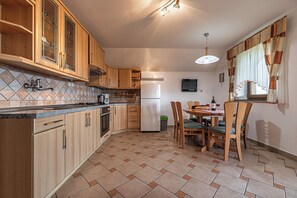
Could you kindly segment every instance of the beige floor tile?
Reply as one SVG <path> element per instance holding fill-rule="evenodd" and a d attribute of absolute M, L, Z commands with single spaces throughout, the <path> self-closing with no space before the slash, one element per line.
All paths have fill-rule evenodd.
<path fill-rule="evenodd" d="M 79 169 L 75 172 L 78 173 L 76 172 L 81 172 L 93 167 L 95 167 L 88 159 L 87 161 L 83 163 L 83 166 L 82 164 L 80 168 L 79 166 Z"/>
<path fill-rule="evenodd" d="M 297 190 L 297 177 L 295 176 L 286 176 L 276 173 L 274 175 L 274 183 L 276 183 L 292 189 Z"/>
<path fill-rule="evenodd" d="M 196 180 L 192 178 L 181 188 L 181 192 L 182 191 L 189 195 L 193 197 L 209 198 L 213 197 L 217 189 L 210 186 L 206 184 Z"/>
<path fill-rule="evenodd" d="M 173 160 L 181 163 L 187 165 L 191 163 L 193 160 L 194 162 L 194 159 L 190 157 L 180 154 L 171 159 Z"/>
<path fill-rule="evenodd" d="M 113 189 L 116 188 L 121 185 L 130 180 L 125 176 L 119 172 L 117 171 L 115 171 L 102 177 L 98 179 L 97 180 L 100 185 L 108 192 Z"/>
<path fill-rule="evenodd" d="M 89 182 L 97 179 L 110 173 L 110 171 L 106 169 L 103 165 L 98 165 L 94 167 L 86 170 L 86 171 L 81 172 L 82 176 Z"/>
<path fill-rule="evenodd" d="M 114 155 L 122 151 L 120 150 L 122 149 L 116 148 L 107 148 L 103 150 L 106 155 Z"/>
<path fill-rule="evenodd" d="M 246 196 L 244 196 L 244 195 L 237 192 L 229 189 L 222 186 L 221 186 L 216 193 L 214 197 L 215 198 L 246 198 Z"/>
<path fill-rule="evenodd" d="M 103 153 L 98 154 L 95 152 L 89 159 L 93 164 L 100 163 L 111 159 L 109 156 Z"/>
<path fill-rule="evenodd" d="M 297 196 L 297 191 L 294 190 L 289 188 L 285 188 L 286 196 L 288 198 L 296 198 Z"/>
<path fill-rule="evenodd" d="M 148 165 L 160 171 L 161 170 L 165 167 L 170 164 L 170 163 L 162 159 L 158 158 L 153 158 L 155 159 L 152 159 L 145 163 Z"/>
<path fill-rule="evenodd" d="M 270 172 L 278 173 L 284 175 L 290 176 L 292 175 L 296 175 L 295 171 L 293 169 L 287 168 L 283 165 L 285 164 L 280 164 L 271 162 L 265 165 L 265 170 L 272 171 Z"/>
<path fill-rule="evenodd" d="M 220 185 L 230 189 L 238 192 L 242 194 L 245 192 L 245 187 L 246 189 L 247 182 L 236 177 L 228 175 L 223 173 L 219 173 L 217 177 L 215 178 L 214 182 Z"/>
<path fill-rule="evenodd" d="M 158 186 L 152 190 L 143 197 L 144 198 L 176 198 L 178 197 L 167 190 L 159 186 Z"/>
<path fill-rule="evenodd" d="M 145 163 L 150 160 L 153 159 L 143 154 L 138 154 L 136 155 L 132 156 L 134 157 L 129 157 L 130 160 L 138 164 L 139 165 Z"/>
<path fill-rule="evenodd" d="M 149 166 L 147 166 L 134 173 L 132 174 L 144 182 L 148 184 L 155 180 L 162 175 L 162 173 Z"/>
<path fill-rule="evenodd" d="M 172 154 L 174 153 L 167 152 L 163 152 L 165 153 L 161 153 L 156 156 L 156 157 L 160 158 L 164 160 L 168 160 L 176 156 L 177 155 Z"/>
<path fill-rule="evenodd" d="M 56 193 L 58 197 L 59 198 L 65 198 L 73 195 L 76 194 L 81 191 L 85 189 L 89 188 L 89 184 L 86 181 L 82 176 L 78 176 L 80 177 L 72 178 L 71 178 L 68 180 L 66 182 Z"/>
<path fill-rule="evenodd" d="M 191 177 L 195 178 L 195 179 L 208 184 L 211 184 L 213 180 L 214 180 L 217 175 L 217 174 L 205 169 L 198 167 L 194 167 L 187 175 L 191 176 Z"/>
<path fill-rule="evenodd" d="M 151 186 L 150 188 L 148 185 L 136 178 L 133 179 L 117 188 L 118 192 L 126 198 L 134 198 L 141 197 L 151 190 Z"/>
<path fill-rule="evenodd" d="M 263 197 L 276 198 L 280 198 L 285 197 L 285 193 L 284 190 L 279 189 L 257 181 L 250 179 L 246 190 L 247 191 L 252 193 Z"/>
<path fill-rule="evenodd" d="M 269 174 L 265 173 L 263 172 L 265 171 L 260 171 L 256 169 L 244 168 L 243 173 L 242 171 L 242 176 L 244 176 L 260 182 L 265 183 L 269 185 L 273 186 L 273 176 Z"/>
<path fill-rule="evenodd" d="M 123 175 L 128 176 L 141 169 L 142 167 L 135 163 L 131 161 L 130 161 L 128 162 L 127 162 L 116 167 L 117 170 L 120 171 Z"/>
<path fill-rule="evenodd" d="M 199 158 L 194 161 L 190 163 L 201 168 L 203 168 L 211 171 L 211 170 L 218 164 L 211 161 L 205 159 Z"/>
<path fill-rule="evenodd" d="M 167 172 L 162 176 L 158 178 L 155 182 L 163 187 L 173 193 L 175 193 L 188 181 L 176 175 L 169 172 Z"/>
<path fill-rule="evenodd" d="M 181 177 L 182 177 L 188 173 L 192 168 L 191 168 L 188 166 L 184 164 L 182 164 L 178 162 L 174 162 L 164 168 L 166 170 L 170 171 L 170 172 L 175 174 Z"/>
<path fill-rule="evenodd" d="M 101 162 L 107 169 L 115 168 L 115 167 L 120 165 L 126 162 L 121 159 L 115 156 L 116 157 L 113 157 L 109 160 Z"/>
<path fill-rule="evenodd" d="M 128 150 L 124 150 L 126 151 L 122 151 L 115 154 L 116 156 L 124 160 L 129 158 L 135 156 L 136 154 Z"/>
<path fill-rule="evenodd" d="M 125 198 L 119 193 L 116 194 L 116 195 L 111 198 Z"/>
<path fill-rule="evenodd" d="M 94 186 L 93 186 L 82 191 L 77 194 L 76 194 L 70 197 L 73 198 L 108 198 L 110 197 L 106 191 L 99 185 L 98 184 Z"/>
<path fill-rule="evenodd" d="M 228 175 L 230 175 L 236 177 L 240 177 L 242 170 L 242 168 L 237 167 L 233 165 L 219 163 L 215 168 L 217 170 Z"/>

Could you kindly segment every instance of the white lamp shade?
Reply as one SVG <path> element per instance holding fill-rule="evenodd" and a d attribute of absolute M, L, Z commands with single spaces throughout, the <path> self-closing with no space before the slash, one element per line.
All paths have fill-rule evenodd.
<path fill-rule="evenodd" d="M 194 62 L 197 64 L 209 64 L 219 61 L 219 58 L 215 56 L 211 55 L 205 55 L 199 58 Z"/>

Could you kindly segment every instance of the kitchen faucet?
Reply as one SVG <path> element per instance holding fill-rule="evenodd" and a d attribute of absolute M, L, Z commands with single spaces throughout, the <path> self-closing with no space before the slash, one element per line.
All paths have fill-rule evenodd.
<path fill-rule="evenodd" d="M 34 80 L 32 79 L 30 82 L 30 84 L 26 83 L 24 84 L 24 88 L 27 89 L 32 89 L 33 92 L 38 91 L 52 90 L 53 92 L 53 88 L 43 88 L 40 83 L 40 80 L 42 79 L 38 79 Z"/>

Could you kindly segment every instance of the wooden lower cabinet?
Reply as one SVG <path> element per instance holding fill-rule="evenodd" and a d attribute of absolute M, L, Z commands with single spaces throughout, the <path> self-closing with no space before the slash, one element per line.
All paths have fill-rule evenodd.
<path fill-rule="evenodd" d="M 81 118 L 80 114 L 82 113 L 79 112 L 75 113 L 66 114 L 65 119 L 66 119 L 65 123 L 66 133 L 66 148 L 67 146 L 66 153 L 66 157 L 65 155 L 66 162 L 65 167 L 66 175 L 70 174 L 80 163 L 82 160 L 80 157 L 80 131 L 81 133 L 80 127 L 81 121 L 80 123 Z"/>
<path fill-rule="evenodd" d="M 96 110 L 90 110 L 92 111 L 87 111 L 81 112 L 80 117 L 81 121 L 80 130 L 80 161 L 82 161 L 92 153 L 93 150 L 97 148 L 97 139 L 101 137 L 99 136 L 98 132 L 99 132 L 97 125 L 96 112 Z"/>
<path fill-rule="evenodd" d="M 127 129 L 127 105 L 116 105 L 115 107 L 114 105 L 114 110 L 113 114 L 114 118 L 114 132 L 121 131 Z"/>
<path fill-rule="evenodd" d="M 34 198 L 40 197 L 44 197 L 56 187 L 65 177 L 65 151 L 63 135 L 65 131 L 63 126 L 59 126 L 61 127 L 56 128 L 34 135 L 34 168 L 33 166 L 34 172 Z"/>
<path fill-rule="evenodd" d="M 128 121 L 127 125 L 128 129 L 140 129 L 140 106 L 138 105 L 130 105 L 129 104 L 127 113 L 128 115 Z"/>
<path fill-rule="evenodd" d="M 100 109 L 85 111 L 61 115 L 38 119 L 0 119 L 0 129 L 1 133 L 0 144 L 0 197 L 11 198 L 40 198 L 50 196 L 54 193 L 55 188 L 63 182 L 100 146 Z"/>

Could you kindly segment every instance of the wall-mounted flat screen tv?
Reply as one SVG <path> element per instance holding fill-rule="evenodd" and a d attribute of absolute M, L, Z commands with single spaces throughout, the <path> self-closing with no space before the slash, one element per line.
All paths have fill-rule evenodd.
<path fill-rule="evenodd" d="M 197 92 L 197 79 L 182 79 L 182 92 Z"/>

